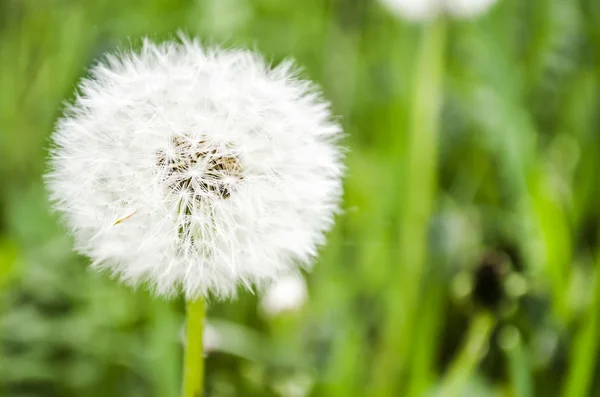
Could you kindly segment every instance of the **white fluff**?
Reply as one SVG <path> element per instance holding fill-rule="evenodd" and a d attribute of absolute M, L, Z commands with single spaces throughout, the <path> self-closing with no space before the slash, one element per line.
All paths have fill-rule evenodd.
<path fill-rule="evenodd" d="M 389 9 L 408 20 L 415 21 L 425 21 L 433 19 L 443 14 L 447 14 L 457 19 L 472 18 L 484 13 L 489 8 L 498 0 L 381 0 Z"/>
<path fill-rule="evenodd" d="M 271 282 L 302 267 L 309 267 L 333 222 L 341 198 L 342 156 L 338 143 L 342 129 L 331 118 L 329 107 L 312 83 L 298 79 L 290 61 L 271 69 L 258 54 L 244 50 L 206 49 L 197 42 L 184 40 L 157 44 L 146 40 L 140 51 L 107 56 L 106 61 L 92 68 L 90 77 L 82 80 L 76 100 L 58 123 L 54 135 L 47 185 L 52 199 L 74 236 L 77 250 L 91 258 L 93 267 L 107 270 L 134 287 L 148 282 L 158 295 L 169 296 L 183 291 L 188 299 L 211 296 L 225 298 L 233 296 L 239 283 L 249 288 Z"/>
<path fill-rule="evenodd" d="M 290 275 L 279 280 L 268 288 L 261 300 L 260 307 L 263 314 L 268 317 L 275 316 L 282 313 L 296 310 L 304 306 L 308 298 L 308 293 L 306 283 L 303 277 L 299 275 Z"/>

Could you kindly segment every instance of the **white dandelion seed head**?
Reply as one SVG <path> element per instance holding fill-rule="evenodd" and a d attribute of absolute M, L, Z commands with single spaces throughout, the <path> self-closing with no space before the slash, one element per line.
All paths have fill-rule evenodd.
<path fill-rule="evenodd" d="M 483 14 L 498 0 L 448 0 L 445 5 L 446 11 L 448 14 L 458 19 L 464 19 L 473 18 Z"/>
<path fill-rule="evenodd" d="M 381 0 L 383 4 L 387 6 L 391 11 L 408 20 L 420 22 L 433 19 L 439 15 L 440 11 L 443 7 L 443 0 Z"/>
<path fill-rule="evenodd" d="M 446 14 L 458 19 L 462 19 L 473 18 L 482 14 L 494 4 L 498 0 L 381 0 L 391 11 L 410 21 L 421 22 L 431 20 L 441 15 Z"/>
<path fill-rule="evenodd" d="M 303 277 L 299 275 L 289 275 L 273 283 L 266 291 L 261 300 L 260 305 L 261 312 L 267 317 L 272 317 L 282 313 L 296 310 L 304 306 L 308 299 L 308 293 L 306 283 Z"/>
<path fill-rule="evenodd" d="M 57 126 L 52 138 L 50 170 L 46 178 L 52 201 L 73 233 L 77 250 L 91 258 L 93 267 L 107 270 L 133 287 L 147 282 L 158 295 L 169 296 L 183 291 L 187 298 L 207 297 L 226 298 L 234 295 L 239 284 L 247 286 L 267 284 L 300 267 L 309 267 L 333 222 L 341 198 L 342 156 L 338 142 L 341 135 L 340 126 L 332 120 L 328 105 L 312 83 L 298 79 L 290 61 L 271 69 L 258 54 L 248 51 L 203 48 L 197 41 L 155 43 L 145 40 L 140 51 L 112 55 L 91 69 L 91 77 L 81 80 L 77 97 Z"/>

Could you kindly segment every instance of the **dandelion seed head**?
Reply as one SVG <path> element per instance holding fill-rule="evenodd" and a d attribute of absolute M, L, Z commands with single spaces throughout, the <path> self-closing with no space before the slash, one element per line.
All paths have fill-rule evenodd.
<path fill-rule="evenodd" d="M 424 21 L 432 19 L 438 16 L 443 8 L 443 4 L 444 0 L 382 0 L 382 3 L 395 13 L 410 21 Z"/>
<path fill-rule="evenodd" d="M 448 14 L 458 19 L 467 19 L 476 17 L 482 14 L 488 10 L 498 0 L 450 0 L 445 3 L 445 8 Z"/>
<path fill-rule="evenodd" d="M 200 43 L 183 38 L 181 42 L 154 43 L 146 39 L 139 51 L 110 55 L 91 69 L 91 77 L 81 80 L 76 98 L 59 121 L 53 134 L 50 167 L 46 180 L 52 201 L 73 234 L 77 250 L 91 258 L 93 267 L 106 270 L 132 286 L 149 283 L 158 295 L 169 296 L 182 292 L 190 299 L 209 296 L 224 298 L 234 296 L 239 284 L 249 288 L 269 283 L 300 267 L 309 268 L 339 206 L 341 196 L 342 154 L 339 145 L 341 129 L 331 116 L 328 105 L 312 83 L 299 79 L 292 64 L 286 61 L 273 69 L 255 52 L 236 49 L 205 48 Z"/>
<path fill-rule="evenodd" d="M 388 7 L 391 11 L 410 21 L 421 22 L 431 20 L 442 15 L 446 14 L 454 18 L 461 19 L 473 18 L 482 14 L 492 6 L 498 0 L 381 0 L 384 5 Z"/>

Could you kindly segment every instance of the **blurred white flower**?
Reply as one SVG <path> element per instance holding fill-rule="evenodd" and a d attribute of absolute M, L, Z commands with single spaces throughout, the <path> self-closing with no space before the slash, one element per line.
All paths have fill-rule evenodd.
<path fill-rule="evenodd" d="M 450 15 L 456 18 L 473 18 L 486 12 L 497 0 L 445 0 L 445 6 L 446 12 Z"/>
<path fill-rule="evenodd" d="M 447 14 L 456 18 L 470 18 L 475 17 L 483 13 L 494 4 L 498 0 L 381 0 L 388 8 L 402 17 L 412 21 L 426 21 L 437 17 L 443 14 Z"/>
<path fill-rule="evenodd" d="M 217 350 L 223 345 L 222 337 L 216 328 L 209 323 L 204 325 L 203 338 L 203 346 L 204 354 L 207 355 L 212 352 Z"/>
<path fill-rule="evenodd" d="M 289 275 L 272 284 L 265 292 L 261 300 L 260 305 L 261 312 L 268 317 L 272 317 L 284 312 L 293 311 L 302 307 L 306 302 L 308 298 L 307 286 L 303 277 L 299 275 Z"/>
<path fill-rule="evenodd" d="M 146 40 L 140 52 L 127 52 L 109 56 L 91 70 L 91 76 L 80 83 L 77 99 L 57 125 L 54 135 L 47 185 L 54 203 L 74 235 L 77 250 L 93 259 L 93 267 L 107 270 L 130 285 L 150 284 L 157 294 L 169 296 L 182 290 L 188 299 L 210 295 L 222 298 L 233 296 L 239 283 L 248 287 L 270 283 L 300 266 L 309 267 L 332 222 L 341 198 L 342 155 L 338 143 L 341 133 L 339 125 L 332 120 L 328 105 L 314 85 L 298 78 L 290 61 L 271 69 L 260 56 L 250 51 L 203 48 L 198 42 L 182 39 L 182 43 L 174 42 L 155 44 Z"/>
<path fill-rule="evenodd" d="M 220 350 L 224 345 L 223 341 L 223 337 L 217 328 L 207 321 L 204 325 L 202 334 L 203 350 L 205 356 L 213 352 Z M 181 344 L 185 346 L 186 342 L 186 327 L 184 323 L 180 329 L 179 336 Z"/>
<path fill-rule="evenodd" d="M 402 17 L 412 21 L 423 21 L 432 19 L 440 13 L 443 7 L 444 0 L 381 0 L 383 4 L 387 6 L 392 12 L 396 13 Z"/>

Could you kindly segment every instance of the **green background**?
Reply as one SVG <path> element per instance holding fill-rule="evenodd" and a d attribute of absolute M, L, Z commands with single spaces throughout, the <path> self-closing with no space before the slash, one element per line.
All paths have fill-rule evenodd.
<path fill-rule="evenodd" d="M 87 260 L 71 252 L 72 241 L 50 210 L 42 180 L 52 126 L 89 66 L 105 52 L 138 45 L 144 35 L 156 40 L 176 37 L 178 31 L 199 37 L 204 43 L 256 48 L 275 64 L 290 56 L 303 68 L 303 75 L 319 83 L 345 130 L 348 149 L 344 207 L 312 273 L 307 278 L 310 299 L 303 309 L 273 318 L 264 317 L 256 307 L 261 296 L 243 292 L 237 301 L 211 304 L 208 316 L 221 337 L 219 347 L 207 356 L 207 396 L 600 396 L 600 375 L 596 359 L 600 334 L 599 236 L 600 158 L 600 3 L 595 0 L 501 0 L 485 15 L 473 21 L 447 21 L 444 37 L 428 36 L 437 26 L 406 23 L 375 1 L 363 0 L 78 0 L 0 0 L 0 396 L 178 396 L 180 386 L 183 301 L 158 301 L 142 290 L 133 291 L 87 269 Z M 429 112 L 431 101 L 420 107 L 419 96 L 434 85 L 439 55 L 443 61 L 439 124 Z M 416 203 L 432 203 L 424 222 L 408 210 Z M 424 259 L 414 264 L 406 248 L 426 251 Z M 411 141 L 433 150 L 420 152 Z"/>

